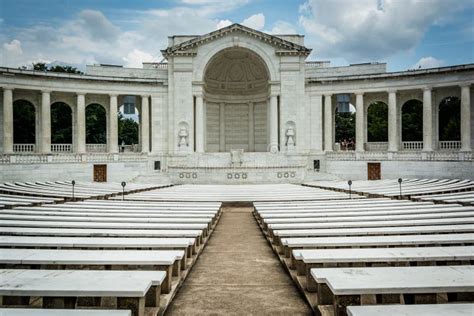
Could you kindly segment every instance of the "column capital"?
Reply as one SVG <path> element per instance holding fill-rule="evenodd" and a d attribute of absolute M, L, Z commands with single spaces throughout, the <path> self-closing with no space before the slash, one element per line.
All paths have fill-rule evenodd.
<path fill-rule="evenodd" d="M 469 82 L 465 83 L 461 83 L 459 86 L 459 87 L 464 88 L 471 88 L 469 87 L 473 84 Z"/>
<path fill-rule="evenodd" d="M 424 91 L 432 91 L 433 87 L 431 86 L 423 86 L 421 89 Z"/>
<path fill-rule="evenodd" d="M 366 93 L 363 91 L 357 91 L 352 93 L 355 94 L 357 96 L 362 96 Z"/>
<path fill-rule="evenodd" d="M 318 91 L 310 91 L 309 94 L 311 97 L 323 96 L 323 93 Z"/>
<path fill-rule="evenodd" d="M 110 95 L 109 93 L 109 96 L 110 98 L 114 97 L 118 97 L 118 94 L 111 93 Z"/>
<path fill-rule="evenodd" d="M 49 94 L 53 91 L 49 89 L 41 89 L 41 93 L 46 94 L 46 93 Z"/>
<path fill-rule="evenodd" d="M 5 92 L 6 90 L 11 91 L 15 90 L 15 88 L 11 86 L 3 86 L 1 87 Z"/>
<path fill-rule="evenodd" d="M 399 91 L 395 88 L 390 88 L 385 91 L 390 94 L 391 93 L 396 93 Z"/>
<path fill-rule="evenodd" d="M 83 92 L 76 92 L 76 96 L 84 96 L 88 93 Z"/>
<path fill-rule="evenodd" d="M 148 94 L 144 94 L 139 96 L 141 96 L 141 98 L 148 98 L 151 96 Z"/>
<path fill-rule="evenodd" d="M 331 93 L 324 93 L 324 95 L 323 93 L 324 97 L 328 97 L 328 98 L 333 96 L 333 94 Z"/>

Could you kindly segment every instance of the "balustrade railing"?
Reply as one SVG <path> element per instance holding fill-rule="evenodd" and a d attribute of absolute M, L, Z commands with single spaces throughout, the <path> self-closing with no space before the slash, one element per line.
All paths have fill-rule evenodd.
<path fill-rule="evenodd" d="M 99 153 L 103 153 L 107 151 L 107 144 L 86 144 L 86 152 Z"/>
<path fill-rule="evenodd" d="M 34 144 L 14 144 L 13 147 L 13 151 L 16 153 L 34 153 L 36 150 L 36 145 Z"/>
<path fill-rule="evenodd" d="M 439 149 L 446 150 L 459 150 L 461 147 L 461 141 L 439 141 Z"/>
<path fill-rule="evenodd" d="M 120 152 L 140 152 L 140 145 L 138 144 L 134 144 L 136 145 L 121 145 L 119 146 Z"/>
<path fill-rule="evenodd" d="M 388 149 L 388 142 L 367 142 L 365 145 L 365 149 L 368 151 L 387 151 Z"/>
<path fill-rule="evenodd" d="M 423 141 L 405 141 L 403 142 L 402 143 L 402 149 L 405 150 L 422 150 L 423 148 Z"/>
<path fill-rule="evenodd" d="M 51 144 L 51 152 L 55 152 L 55 153 L 59 152 L 61 153 L 68 152 L 72 152 L 72 144 Z"/>

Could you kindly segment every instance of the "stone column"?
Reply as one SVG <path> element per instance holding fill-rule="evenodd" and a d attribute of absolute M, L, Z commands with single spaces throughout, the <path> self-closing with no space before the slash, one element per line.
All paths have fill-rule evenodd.
<path fill-rule="evenodd" d="M 254 118 L 254 104 L 253 102 L 249 102 L 248 104 L 249 122 L 249 136 L 248 147 L 249 145 L 248 151 L 250 152 L 254 152 L 255 150 L 255 134 L 254 127 L 255 129 Z"/>
<path fill-rule="evenodd" d="M 323 141 L 322 136 L 323 132 L 322 127 L 323 129 L 322 118 L 322 105 L 323 107 L 322 98 L 322 94 L 310 94 L 310 119 L 311 117 L 310 126 L 310 149 L 313 153 L 314 151 L 319 152 L 323 150 Z"/>
<path fill-rule="evenodd" d="M 432 97 L 432 93 L 431 88 L 424 88 L 423 91 L 423 151 L 433 151 L 433 118 Z"/>
<path fill-rule="evenodd" d="M 332 94 L 325 94 L 324 97 L 324 150 L 327 151 L 333 151 L 333 119 L 332 98 Z"/>
<path fill-rule="evenodd" d="M 269 127 L 269 151 L 273 153 L 277 153 L 278 151 L 278 106 L 277 95 L 271 95 L 270 97 L 269 112 L 269 122 L 270 126 Z"/>
<path fill-rule="evenodd" d="M 85 94 L 78 93 L 77 96 L 76 122 L 75 134 L 76 140 L 75 142 L 76 146 L 76 153 L 82 154 L 86 152 L 86 128 L 85 105 Z"/>
<path fill-rule="evenodd" d="M 461 151 L 472 151 L 471 144 L 471 110 L 470 89 L 470 85 L 461 86 Z"/>
<path fill-rule="evenodd" d="M 13 154 L 13 90 L 8 88 L 4 88 L 3 91 L 3 154 Z"/>
<path fill-rule="evenodd" d="M 51 104 L 50 91 L 42 91 L 41 104 L 41 119 L 40 123 L 41 129 L 41 135 L 39 153 L 46 154 L 51 153 Z"/>
<path fill-rule="evenodd" d="M 220 152 L 224 152 L 226 151 L 225 144 L 225 103 L 220 103 L 219 108 L 219 150 Z"/>
<path fill-rule="evenodd" d="M 149 96 L 147 95 L 142 95 L 141 98 L 141 124 L 140 128 L 141 134 L 141 152 L 144 153 L 148 153 L 149 151 L 149 100 Z"/>
<path fill-rule="evenodd" d="M 109 135 L 108 152 L 113 153 L 117 153 L 119 152 L 118 147 L 118 113 L 117 115 L 118 108 L 117 95 L 113 94 L 110 95 L 109 110 L 109 126 L 110 130 Z"/>
<path fill-rule="evenodd" d="M 196 123 L 195 129 L 196 133 L 195 137 L 196 145 L 196 152 L 199 153 L 203 153 L 204 151 L 204 110 L 203 99 L 202 95 L 198 94 L 200 95 L 196 95 L 196 108 L 195 113 L 196 117 L 195 121 Z"/>
<path fill-rule="evenodd" d="M 365 127 L 364 120 L 365 122 L 364 104 L 363 97 L 363 93 L 356 93 L 356 151 L 360 152 L 364 151 L 365 133 L 364 131 Z"/>
<path fill-rule="evenodd" d="M 395 152 L 399 150 L 400 139 L 399 138 L 399 118 L 397 114 L 397 108 L 396 91 L 389 91 L 388 94 L 388 151 Z"/>

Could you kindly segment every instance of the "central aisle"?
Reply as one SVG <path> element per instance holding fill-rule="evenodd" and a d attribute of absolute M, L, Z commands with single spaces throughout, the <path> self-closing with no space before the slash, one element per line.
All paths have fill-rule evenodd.
<path fill-rule="evenodd" d="M 233 314 L 260 315 L 264 314 L 295 315 L 311 315 L 311 310 L 300 296 L 297 289 L 292 281 L 286 273 L 263 236 L 254 218 L 250 207 L 226 207 L 218 224 L 202 254 L 177 295 L 168 308 L 167 315 L 182 315 L 201 314 L 224 315 Z"/>

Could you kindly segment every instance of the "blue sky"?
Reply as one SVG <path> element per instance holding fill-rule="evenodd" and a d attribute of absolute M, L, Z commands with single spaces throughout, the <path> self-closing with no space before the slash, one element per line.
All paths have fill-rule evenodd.
<path fill-rule="evenodd" d="M 270 33 L 304 33 L 306 46 L 314 50 L 309 60 L 330 60 L 333 66 L 372 61 L 387 62 L 390 72 L 420 67 L 425 68 L 474 62 L 474 2 L 465 0 L 234 0 L 174 0 L 152 1 L 136 0 L 132 1 L 116 0 L 0 0 L 0 66 L 18 67 L 40 61 L 71 64 L 83 69 L 85 64 L 100 63 L 110 63 L 139 68 L 142 62 L 162 60 L 160 49 L 167 47 L 167 36 L 175 34 L 203 34 L 235 22 Z"/>

